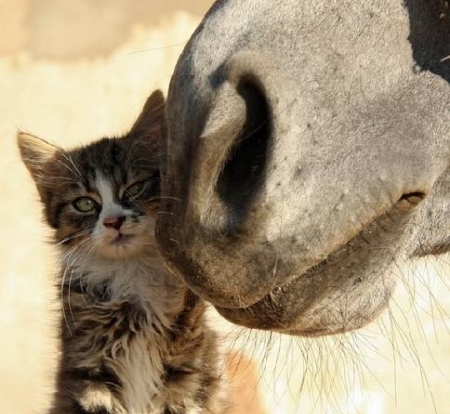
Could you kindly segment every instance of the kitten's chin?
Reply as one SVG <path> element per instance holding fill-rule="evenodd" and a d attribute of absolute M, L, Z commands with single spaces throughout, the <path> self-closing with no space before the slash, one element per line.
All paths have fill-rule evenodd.
<path fill-rule="evenodd" d="M 105 257 L 109 259 L 115 259 L 119 260 L 132 258 L 142 253 L 143 249 L 143 244 L 137 235 L 125 235 L 121 234 L 120 236 L 112 240 L 106 240 L 99 244 L 97 251 L 98 254 Z"/>

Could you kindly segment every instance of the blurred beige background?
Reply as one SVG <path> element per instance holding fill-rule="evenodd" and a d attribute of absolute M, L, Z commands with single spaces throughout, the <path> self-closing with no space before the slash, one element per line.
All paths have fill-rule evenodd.
<path fill-rule="evenodd" d="M 15 135 L 18 128 L 63 145 L 71 145 L 92 140 L 105 135 L 122 133 L 130 126 L 150 91 L 157 86 L 166 90 L 177 56 L 212 1 L 138 0 L 0 0 L 0 209 L 3 225 L 0 254 L 0 414 L 42 414 L 49 399 L 55 356 L 55 312 L 57 301 L 53 286 L 54 264 L 50 246 L 43 243 L 48 234 L 41 221 L 37 195 L 27 173 L 19 161 L 15 145 Z M 316 413 L 413 414 L 450 413 L 450 269 L 444 256 L 432 263 L 418 262 L 416 270 L 399 268 L 398 272 L 407 283 L 399 289 L 390 309 L 381 320 L 358 333 L 317 340 L 280 338 L 272 334 L 259 334 L 231 327 L 213 316 L 213 320 L 224 335 L 224 346 L 242 349 L 259 365 L 259 381 L 268 413 Z"/>

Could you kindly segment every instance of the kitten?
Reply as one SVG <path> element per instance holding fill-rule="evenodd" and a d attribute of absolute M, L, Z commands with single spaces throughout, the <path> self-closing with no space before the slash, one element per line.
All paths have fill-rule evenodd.
<path fill-rule="evenodd" d="M 205 304 L 165 269 L 156 247 L 153 233 L 159 198 L 159 152 L 164 120 L 164 96 L 157 90 L 149 98 L 142 113 L 128 134 L 121 138 L 105 138 L 85 147 L 67 151 L 25 133 L 19 133 L 18 142 L 22 158 L 37 185 L 47 223 L 54 229 L 54 241 L 60 251 L 61 270 L 59 283 L 62 298 L 61 337 L 62 350 L 57 379 L 57 388 L 50 414 L 80 414 L 221 413 L 225 411 L 218 365 L 216 335 L 206 326 L 204 318 Z"/>

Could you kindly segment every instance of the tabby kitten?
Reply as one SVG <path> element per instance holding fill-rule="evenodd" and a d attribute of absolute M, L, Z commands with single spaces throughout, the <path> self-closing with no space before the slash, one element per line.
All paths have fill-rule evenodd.
<path fill-rule="evenodd" d="M 57 379 L 57 387 L 50 414 L 79 414 L 220 413 L 224 411 L 221 382 L 217 366 L 217 347 L 215 335 L 204 323 L 205 304 L 165 269 L 156 247 L 153 233 L 159 198 L 159 172 L 158 165 L 164 114 L 164 96 L 157 90 L 149 98 L 142 113 L 128 134 L 121 138 L 106 138 L 85 147 L 67 151 L 25 133 L 19 133 L 18 142 L 22 158 L 37 185 L 47 223 L 54 229 L 54 241 L 60 251 L 61 270 L 58 281 L 62 296 L 61 337 L 62 350 Z"/>

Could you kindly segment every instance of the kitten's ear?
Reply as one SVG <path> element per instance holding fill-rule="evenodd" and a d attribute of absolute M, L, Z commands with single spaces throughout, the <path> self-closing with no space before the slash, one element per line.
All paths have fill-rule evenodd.
<path fill-rule="evenodd" d="M 141 113 L 131 129 L 130 136 L 142 138 L 154 139 L 159 140 L 163 134 L 165 110 L 165 99 L 161 90 L 155 90 L 147 100 Z"/>
<path fill-rule="evenodd" d="M 17 136 L 18 145 L 19 147 L 22 160 L 27 168 L 30 172 L 35 182 L 39 185 L 45 172 L 49 162 L 55 155 L 59 148 L 35 136 L 20 131 Z"/>

